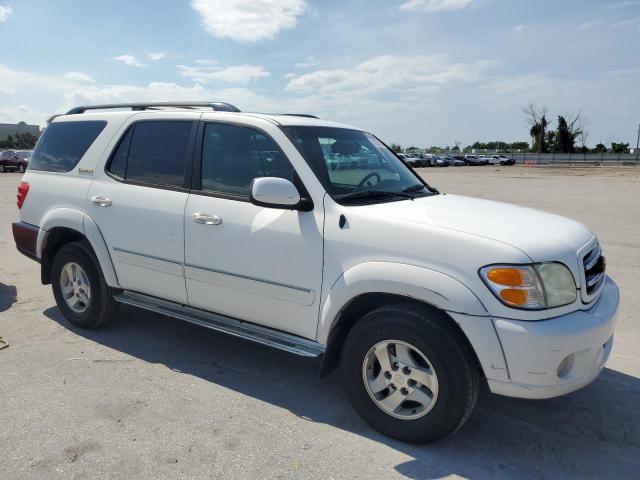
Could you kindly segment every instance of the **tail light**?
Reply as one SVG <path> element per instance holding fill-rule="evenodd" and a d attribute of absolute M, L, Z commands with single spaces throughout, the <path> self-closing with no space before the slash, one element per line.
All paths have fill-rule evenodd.
<path fill-rule="evenodd" d="M 21 182 L 18 186 L 17 201 L 17 206 L 20 210 L 27 196 L 29 189 L 29 183 L 25 182 Z"/>

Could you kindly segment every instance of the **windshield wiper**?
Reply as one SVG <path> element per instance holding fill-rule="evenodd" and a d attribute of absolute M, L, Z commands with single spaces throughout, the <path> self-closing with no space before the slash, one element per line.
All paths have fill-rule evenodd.
<path fill-rule="evenodd" d="M 403 192 L 408 193 L 417 192 L 423 189 L 424 189 L 428 188 L 423 184 L 418 184 L 414 185 L 404 189 Z"/>
<path fill-rule="evenodd" d="M 392 196 L 406 198 L 413 200 L 415 196 L 407 193 L 401 192 L 397 192 L 377 190 L 362 190 L 342 195 L 339 199 L 341 200 L 365 198 L 386 197 Z"/>

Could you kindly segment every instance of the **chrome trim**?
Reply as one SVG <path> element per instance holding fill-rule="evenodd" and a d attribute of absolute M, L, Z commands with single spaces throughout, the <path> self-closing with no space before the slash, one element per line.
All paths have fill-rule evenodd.
<path fill-rule="evenodd" d="M 584 265 L 584 269 L 587 270 L 591 269 L 598 261 L 602 253 L 602 250 L 599 244 L 600 243 L 597 243 L 595 248 L 589 253 L 585 259 L 589 258 L 588 262 Z"/>
<path fill-rule="evenodd" d="M 177 303 L 129 291 L 113 296 L 117 302 L 175 318 L 207 328 L 298 355 L 308 357 L 318 357 L 324 353 L 325 347 L 319 343 L 308 339 L 241 320 L 187 306 Z"/>
<path fill-rule="evenodd" d="M 604 272 L 601 272 L 589 280 L 587 282 L 587 287 L 591 287 L 597 284 L 604 276 L 605 275 Z"/>

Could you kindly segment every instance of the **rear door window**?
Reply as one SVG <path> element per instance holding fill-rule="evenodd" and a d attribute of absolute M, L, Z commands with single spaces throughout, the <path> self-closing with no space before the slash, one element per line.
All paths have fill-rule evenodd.
<path fill-rule="evenodd" d="M 113 154 L 111 161 L 107 170 L 111 175 L 123 180 L 153 185 L 179 187 L 185 187 L 185 176 L 190 150 L 192 146 L 193 121 L 142 121 L 134 124 L 123 137 Z"/>
<path fill-rule="evenodd" d="M 33 152 L 29 166 L 30 170 L 58 172 L 69 172 L 77 165 L 106 125 L 106 121 L 73 121 L 53 123 L 46 127 Z"/>

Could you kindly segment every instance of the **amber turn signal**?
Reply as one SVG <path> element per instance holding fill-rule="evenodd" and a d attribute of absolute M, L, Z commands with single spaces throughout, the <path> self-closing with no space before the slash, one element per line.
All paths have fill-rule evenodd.
<path fill-rule="evenodd" d="M 496 284 L 506 286 L 521 286 L 523 282 L 522 274 L 520 270 L 515 268 L 509 268 L 502 267 L 489 270 L 486 275 L 487 275 L 488 280 Z"/>

